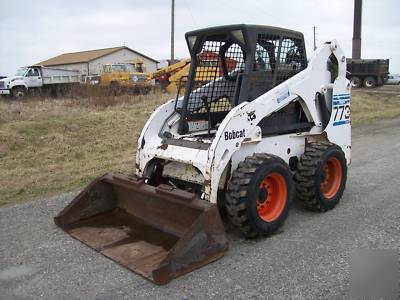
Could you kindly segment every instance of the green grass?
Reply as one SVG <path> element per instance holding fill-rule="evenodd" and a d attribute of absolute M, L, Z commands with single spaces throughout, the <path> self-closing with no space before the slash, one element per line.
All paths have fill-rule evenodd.
<path fill-rule="evenodd" d="M 80 189 L 96 177 L 108 171 L 130 173 L 134 172 L 134 159 L 137 139 L 141 129 L 154 108 L 169 99 L 170 95 L 154 95 L 150 96 L 130 96 L 111 98 L 70 99 L 56 100 L 0 101 L 0 205 L 18 202 L 37 197 L 51 195 L 62 192 Z M 371 94 L 354 90 L 352 100 L 352 125 L 366 124 L 379 119 L 400 117 L 400 97 L 395 94 Z"/>

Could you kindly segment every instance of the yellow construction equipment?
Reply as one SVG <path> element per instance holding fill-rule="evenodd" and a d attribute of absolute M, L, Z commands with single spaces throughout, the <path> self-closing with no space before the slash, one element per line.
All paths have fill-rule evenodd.
<path fill-rule="evenodd" d="M 168 93 L 176 93 L 179 86 L 179 82 L 181 82 L 181 86 L 184 88 L 187 76 L 189 72 L 191 58 L 187 58 L 169 66 L 162 68 L 151 74 L 150 77 L 151 79 L 155 79 L 157 83 L 161 86 L 162 90 Z"/>
<path fill-rule="evenodd" d="M 152 85 L 149 76 L 146 72 L 146 68 L 144 63 L 141 59 L 136 59 L 130 62 L 109 64 L 103 65 L 102 70 L 100 76 L 100 85 L 105 87 L 109 87 L 111 92 L 114 94 L 119 94 L 123 92 L 130 92 L 143 94 L 147 94 L 151 89 Z"/>
<path fill-rule="evenodd" d="M 180 93 L 184 95 L 187 78 L 189 73 L 191 60 L 189 57 L 176 63 L 158 70 L 150 75 L 150 80 L 155 79 L 157 83 L 161 86 L 162 90 L 168 93 L 176 93 L 180 87 Z M 197 59 L 201 60 L 202 64 L 199 68 L 201 75 L 201 81 L 198 75 L 196 80 L 201 82 L 200 84 L 213 80 L 216 75 L 221 75 L 223 71 L 221 62 L 214 52 L 209 51 L 201 53 Z M 228 59 L 227 66 L 228 71 L 234 70 L 236 62 Z M 215 73 L 215 68 L 217 68 L 217 73 Z"/>

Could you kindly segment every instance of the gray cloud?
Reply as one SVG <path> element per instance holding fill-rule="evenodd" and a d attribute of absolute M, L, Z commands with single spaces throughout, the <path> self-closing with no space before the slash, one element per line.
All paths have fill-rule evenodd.
<path fill-rule="evenodd" d="M 164 0 L 65 1 L 61 0 L 2 1 L 0 3 L 0 74 L 12 74 L 20 66 L 32 64 L 62 53 L 99 48 L 125 45 L 157 59 L 169 58 L 170 40 L 169 20 L 170 16 L 170 0 Z M 347 55 L 351 55 L 352 24 L 353 18 L 353 0 L 311 0 L 307 1 L 293 0 L 272 1 L 242 0 L 176 0 L 176 42 L 175 49 L 177 57 L 187 57 L 188 53 L 183 36 L 186 31 L 209 26 L 238 23 L 262 24 L 289 28 L 302 31 L 305 35 L 309 55 L 312 54 L 312 26 L 317 26 L 317 41 L 319 45 L 332 38 L 339 40 Z M 391 72 L 400 74 L 400 23 L 397 16 L 400 9 L 400 2 L 396 0 L 364 0 L 362 40 L 362 57 L 367 58 L 391 58 Z"/>

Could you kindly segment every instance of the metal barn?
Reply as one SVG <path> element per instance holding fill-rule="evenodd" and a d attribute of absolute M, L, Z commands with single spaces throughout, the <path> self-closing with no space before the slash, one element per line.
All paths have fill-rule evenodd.
<path fill-rule="evenodd" d="M 141 59 L 145 62 L 147 72 L 151 73 L 157 70 L 157 65 L 158 61 L 152 58 L 125 46 L 119 46 L 121 47 L 116 47 L 76 52 L 63 54 L 35 64 L 38 65 L 49 66 L 72 70 L 79 70 L 82 75 L 99 75 L 102 65 L 107 64 L 129 62 L 136 59 Z"/>

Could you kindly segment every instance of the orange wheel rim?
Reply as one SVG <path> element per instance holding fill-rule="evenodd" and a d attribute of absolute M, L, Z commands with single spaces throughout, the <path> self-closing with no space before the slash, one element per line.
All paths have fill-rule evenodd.
<path fill-rule="evenodd" d="M 342 179 L 343 174 L 341 165 L 339 160 L 335 157 L 332 157 L 326 161 L 322 167 L 322 174 L 321 189 L 322 193 L 325 198 L 330 199 L 334 197 L 337 193 L 340 187 Z"/>
<path fill-rule="evenodd" d="M 287 200 L 287 186 L 286 182 L 284 178 L 281 174 L 277 173 L 272 173 L 267 175 L 260 184 L 257 197 L 257 211 L 260 218 L 266 222 L 270 222 L 274 221 L 279 218 L 283 211 Z"/>

